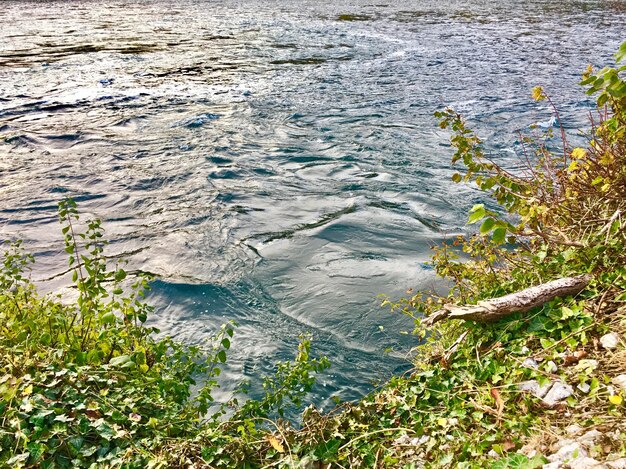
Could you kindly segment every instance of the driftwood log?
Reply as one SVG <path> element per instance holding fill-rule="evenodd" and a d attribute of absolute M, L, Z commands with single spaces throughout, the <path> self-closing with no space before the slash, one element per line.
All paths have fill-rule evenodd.
<path fill-rule="evenodd" d="M 562 278 L 525 289 L 515 293 L 492 299 L 479 301 L 476 305 L 463 306 L 447 305 L 422 320 L 423 325 L 430 326 L 439 321 L 446 319 L 462 319 L 480 322 L 488 322 L 495 321 L 514 313 L 525 312 L 533 308 L 544 304 L 558 297 L 564 297 L 577 294 L 585 288 L 593 277 L 588 274 L 578 276 Z"/>

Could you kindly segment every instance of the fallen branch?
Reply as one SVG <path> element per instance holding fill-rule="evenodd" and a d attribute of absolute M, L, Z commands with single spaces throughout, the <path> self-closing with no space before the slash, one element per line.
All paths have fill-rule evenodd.
<path fill-rule="evenodd" d="M 528 311 L 535 307 L 540 306 L 558 297 L 564 297 L 577 294 L 585 288 L 593 277 L 588 274 L 572 277 L 567 277 L 545 283 L 497 298 L 479 301 L 476 305 L 465 306 L 447 305 L 422 320 L 423 325 L 430 326 L 439 321 L 446 319 L 463 319 L 481 322 L 488 322 L 495 321 L 514 313 Z"/>

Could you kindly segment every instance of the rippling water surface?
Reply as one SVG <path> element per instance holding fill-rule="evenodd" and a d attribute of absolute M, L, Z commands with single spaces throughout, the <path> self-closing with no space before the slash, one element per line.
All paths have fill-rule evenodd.
<path fill-rule="evenodd" d="M 585 125 L 582 110 L 589 107 L 576 83 L 587 62 L 606 63 L 626 35 L 626 1 L 393 1 L 253 1 L 36 2 L 4 0 L 0 12 L 0 237 L 24 239 L 37 258 L 35 276 L 48 291 L 68 284 L 55 206 L 64 195 L 73 194 L 84 214 L 102 217 L 111 243 L 111 254 L 128 258 L 131 268 L 157 273 L 152 299 L 158 307 L 153 322 L 168 334 L 199 343 L 227 318 L 239 321 L 226 376 L 226 391 L 243 376 L 254 381 L 292 353 L 300 332 L 313 333 L 315 350 L 329 355 L 333 363 L 314 399 L 324 405 L 333 394 L 352 399 L 371 389 L 371 381 L 409 366 L 404 356 L 415 340 L 399 333 L 411 324 L 379 308 L 378 293 L 400 296 L 406 289 L 431 287 L 436 281 L 425 265 L 431 244 L 463 229 L 466 211 L 481 195 L 452 184 L 446 135 L 438 131 L 432 112 L 446 104 L 463 111 L 491 142 L 495 157 L 515 159 L 515 131 L 549 116 L 543 105 L 530 104 L 529 88 L 540 83 L 553 93 L 570 131 Z"/>

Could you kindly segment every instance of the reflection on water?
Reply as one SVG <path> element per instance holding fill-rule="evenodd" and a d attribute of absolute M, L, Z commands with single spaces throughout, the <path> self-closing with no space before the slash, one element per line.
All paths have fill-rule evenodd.
<path fill-rule="evenodd" d="M 606 62 L 623 38 L 626 15 L 622 2 L 578 1 L 402 1 L 379 5 L 363 1 L 187 1 L 175 2 L 49 2 L 3 1 L 0 15 L 0 229 L 4 238 L 22 237 L 37 255 L 43 289 L 56 289 L 68 282 L 54 205 L 63 195 L 72 194 L 85 214 L 104 218 L 114 255 L 128 257 L 131 267 L 159 274 L 153 298 L 159 308 L 154 322 L 166 332 L 190 341 L 201 341 L 226 319 L 240 322 L 227 375 L 227 388 L 243 376 L 254 380 L 292 352 L 298 334 L 307 330 L 315 336 L 314 348 L 331 356 L 334 366 L 316 395 L 321 404 L 335 393 L 351 399 L 369 390 L 371 381 L 407 367 L 403 354 L 415 341 L 398 333 L 411 325 L 378 309 L 377 293 L 401 294 L 407 289 L 433 286 L 433 274 L 424 265 L 431 244 L 463 229 L 464 212 L 481 195 L 450 183 L 449 149 L 431 114 L 448 103 L 467 114 L 491 140 L 496 157 L 514 158 L 513 132 L 549 115 L 542 104 L 530 104 L 527 90 L 540 83 L 553 92 L 566 117 L 588 106 L 575 84 L 587 61 Z M 563 122 L 571 132 L 585 124 L 571 118 Z"/>

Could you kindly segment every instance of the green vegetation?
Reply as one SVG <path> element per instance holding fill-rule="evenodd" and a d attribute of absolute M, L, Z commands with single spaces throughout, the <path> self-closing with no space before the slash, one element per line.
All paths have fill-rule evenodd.
<path fill-rule="evenodd" d="M 230 404 L 231 418 L 223 419 L 228 407 L 224 404 L 207 415 L 213 400 L 211 392 L 218 384 L 221 367 L 226 361 L 235 324 L 224 325 L 210 343 L 203 347 L 187 346 L 167 338 L 156 339 L 156 329 L 143 325 L 152 311 L 143 298 L 150 278 L 141 275 L 129 283 L 124 269 L 108 270 L 103 252 L 106 244 L 99 220 L 88 222 L 83 231 L 77 231 L 79 220 L 75 203 L 65 199 L 58 207 L 77 296 L 74 304 L 64 305 L 59 299 L 39 297 L 24 273 L 34 258 L 23 253 L 19 241 L 5 252 L 0 277 L 0 370 L 0 465 L 12 467 L 186 467 L 193 461 L 201 461 L 225 468 L 255 457 L 256 449 L 252 442 L 263 437 L 262 424 L 281 412 L 288 402 L 299 405 L 303 396 L 314 384 L 314 374 L 328 367 L 327 359 L 310 359 L 310 340 L 302 338 L 295 361 L 277 364 L 276 376 L 264 380 L 265 395 L 260 400 L 249 400 L 239 406 L 235 399 Z M 127 283 L 129 294 L 122 286 Z"/>
<path fill-rule="evenodd" d="M 452 178 L 457 182 L 473 182 L 509 214 L 503 217 L 482 203 L 471 210 L 469 223 L 480 223 L 479 234 L 455 239 L 435 248 L 432 263 L 438 274 L 453 284 L 446 297 L 424 292 L 397 302 L 385 301 L 393 310 L 415 317 L 415 333 L 426 342 L 415 350 L 413 373 L 396 378 L 357 403 L 345 403 L 326 415 L 308 406 L 297 429 L 281 419 L 285 404 L 301 405 L 317 374 L 329 366 L 327 358 L 310 358 L 310 342 L 303 337 L 293 362 L 277 364 L 276 376 L 265 378 L 263 398 L 214 406 L 211 395 L 227 357 L 235 324 L 226 324 L 206 347 L 194 347 L 155 337 L 155 330 L 143 324 L 152 311 L 143 298 L 150 278 L 140 276 L 131 280 L 119 266 L 110 271 L 104 256 L 103 231 L 98 220 L 81 225 L 74 202 L 65 199 L 58 208 L 78 298 L 70 305 L 37 294 L 25 274 L 32 260 L 17 242 L 6 251 L 0 273 L 0 465 L 16 467 L 319 467 L 323 464 L 338 467 L 539 467 L 551 444 L 573 422 L 585 429 L 600 429 L 602 436 L 589 455 L 598 458 L 626 456 L 625 392 L 613 379 L 626 372 L 626 81 L 621 76 L 626 66 L 586 72 L 582 84 L 597 96 L 598 110 L 592 120 L 586 148 L 570 148 L 563 132 L 556 150 L 552 133 L 521 138 L 525 169 L 510 171 L 486 156 L 480 139 L 452 109 L 438 113 L 442 128 L 452 130 L 453 162 L 461 162 L 465 170 Z M 527 313 L 516 313 L 496 323 L 444 322 L 425 330 L 419 318 L 437 311 L 445 304 L 472 304 L 564 276 L 589 273 L 594 279 L 579 296 L 556 299 Z M 521 382 L 544 384 L 559 381 L 573 386 L 570 395 L 551 406 L 518 387 Z M 612 330 L 621 339 L 614 349 L 606 350 L 597 339 Z M 551 101 L 542 88 L 535 88 L 534 99 Z M 618 65 L 626 56 L 626 42 L 616 55 Z"/>

